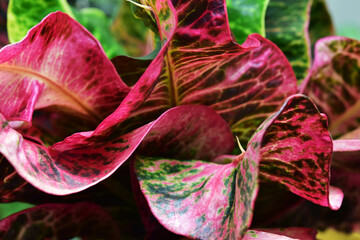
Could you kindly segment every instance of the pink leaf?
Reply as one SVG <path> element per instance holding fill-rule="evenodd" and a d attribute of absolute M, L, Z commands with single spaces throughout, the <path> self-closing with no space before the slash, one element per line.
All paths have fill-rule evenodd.
<path fill-rule="evenodd" d="M 150 96 L 140 108 L 133 112 L 131 119 L 132 126 L 141 126 L 147 121 L 155 119 L 166 110 L 177 105 L 196 104 L 208 105 L 219 113 L 231 126 L 233 131 L 239 136 L 242 141 L 247 142 L 249 138 L 256 128 L 267 117 L 277 110 L 284 99 L 297 91 L 295 76 L 287 60 L 281 51 L 271 42 L 256 34 L 250 35 L 246 42 L 241 46 L 233 42 L 228 24 L 224 1 L 205 0 L 197 1 L 182 1 L 174 1 L 178 22 L 173 36 L 170 41 L 168 50 L 165 54 L 164 67 L 156 85 Z M 163 2 L 171 2 L 158 0 L 148 4 L 155 10 Z"/>
<path fill-rule="evenodd" d="M 323 117 L 309 99 L 301 94 L 290 97 L 278 112 L 266 120 L 258 129 L 248 144 L 247 151 L 227 164 L 219 164 L 193 160 L 180 160 L 156 158 L 137 157 L 134 167 L 140 187 L 153 214 L 164 227 L 177 234 L 199 239 L 239 239 L 250 224 L 253 206 L 257 191 L 258 164 L 260 164 L 260 173 L 263 178 L 283 184 L 292 191 L 313 201 L 318 201 L 320 204 L 337 208 L 342 199 L 330 199 L 339 201 L 329 203 L 329 179 L 328 167 L 323 170 L 321 164 L 327 165 L 331 157 L 332 144 L 329 134 L 326 130 L 326 124 Z M 310 146 L 304 144 L 305 135 L 297 134 L 300 128 L 304 128 L 304 134 L 309 134 L 309 137 L 317 137 L 319 149 L 313 148 L 307 156 L 308 162 L 303 157 L 304 151 L 300 151 L 299 147 L 305 148 Z M 329 157 L 324 159 L 314 157 L 320 150 L 329 152 Z M 294 171 L 303 178 L 292 180 L 290 176 L 284 175 L 288 171 Z M 308 163 L 311 159 L 318 168 L 310 169 Z M 315 186 L 308 186 L 308 181 L 314 181 Z M 310 133 L 307 129 L 306 125 L 314 127 Z M 293 153 L 287 152 L 287 148 L 293 149 Z M 222 163 L 226 155 L 218 159 Z M 301 168 L 296 163 L 300 163 L 304 162 Z M 326 145 L 323 150 L 321 144 Z M 313 199 L 310 194 L 314 194 Z"/>
<path fill-rule="evenodd" d="M 319 113 L 316 107 L 307 97 L 300 95 L 295 95 L 283 106 L 282 113 L 271 125 L 265 132 L 261 145 L 261 154 L 260 171 L 262 178 L 271 181 L 277 182 L 287 187 L 290 191 L 315 203 L 335 209 L 338 209 L 341 205 L 343 195 L 340 190 L 329 186 L 330 178 L 330 163 L 332 155 L 332 140 L 327 129 L 327 120 L 325 116 Z"/>
<path fill-rule="evenodd" d="M 49 204 L 37 206 L 12 215 L 0 221 L 0 239 L 28 239 L 32 238 L 43 239 L 71 239 L 75 237 L 103 239 L 121 239 L 119 231 L 116 224 L 109 214 L 100 207 L 96 205 L 88 203 L 79 203 L 75 204 Z"/>
<path fill-rule="evenodd" d="M 9 120 L 31 121 L 32 112 L 36 109 L 51 106 L 58 106 L 88 116 L 88 121 L 99 122 L 106 116 L 116 109 L 125 96 L 129 92 L 129 88 L 122 82 L 110 61 L 106 56 L 98 41 L 86 30 L 82 26 L 67 15 L 60 12 L 50 14 L 28 32 L 27 36 L 20 42 L 6 46 L 0 52 L 0 85 L 3 92 L 1 96 L 0 112 Z"/>
<path fill-rule="evenodd" d="M 125 162 L 136 149 L 145 137 L 157 134 L 165 136 L 168 140 L 186 143 L 186 147 L 193 149 L 191 157 L 197 157 L 201 156 L 208 158 L 230 151 L 233 146 L 233 137 L 226 123 L 212 110 L 204 106 L 180 106 L 166 112 L 157 120 L 131 132 L 123 135 L 101 136 L 94 136 L 92 132 L 85 132 L 76 134 L 49 148 L 23 138 L 20 134 L 10 127 L 5 119 L 1 120 L 0 143 L 0 151 L 11 163 L 20 175 L 37 188 L 48 193 L 59 195 L 64 195 L 80 191 L 89 187 L 108 177 L 121 165 Z M 186 134 L 178 136 L 172 135 L 173 139 L 169 139 L 172 129 L 182 129 Z M 222 138 L 218 138 L 218 145 L 211 148 L 209 146 L 218 132 L 222 132 Z M 166 127 L 165 123 L 172 127 Z"/>
<path fill-rule="evenodd" d="M 360 41 L 343 37 L 327 37 L 318 41 L 315 48 L 315 58 L 313 67 L 307 79 L 303 84 L 302 89 L 329 118 L 329 130 L 335 138 L 340 137 L 341 135 L 358 128 L 358 119 L 360 116 L 360 104 L 359 100 L 360 94 L 359 84 L 360 74 Z"/>

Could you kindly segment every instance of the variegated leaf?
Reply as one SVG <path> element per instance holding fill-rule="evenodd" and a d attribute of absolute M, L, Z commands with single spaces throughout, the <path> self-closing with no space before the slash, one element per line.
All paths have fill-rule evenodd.
<path fill-rule="evenodd" d="M 97 239 L 121 239 L 119 229 L 114 221 L 107 212 L 100 207 L 96 205 L 88 203 L 78 203 L 76 204 L 49 204 L 37 206 L 12 215 L 0 221 L 0 238 L 6 240 L 10 240 L 36 239 L 40 240 L 45 239 L 72 239 L 76 238 Z"/>
<path fill-rule="evenodd" d="M 343 195 L 340 190 L 330 186 L 330 163 L 332 155 L 332 140 L 327 128 L 327 118 L 319 112 L 315 105 L 306 97 L 301 95 L 295 95 L 281 110 L 282 114 L 273 122 L 267 130 L 261 143 L 261 151 L 260 174 L 266 180 L 280 183 L 294 193 L 315 203 L 335 209 L 338 209 L 341 205 Z"/>
<path fill-rule="evenodd" d="M 175 150 L 176 156 L 183 156 L 185 150 L 192 149 L 188 156 L 196 158 L 202 157 L 207 159 L 231 151 L 233 144 L 233 136 L 225 121 L 212 110 L 204 106 L 181 106 L 168 111 L 155 121 L 124 135 L 117 135 L 113 133 L 109 136 L 100 136 L 92 132 L 84 132 L 75 134 L 52 146 L 47 148 L 38 143 L 23 138 L 20 134 L 10 127 L 8 122 L 2 117 L 0 136 L 0 151 L 10 162 L 21 176 L 37 188 L 45 192 L 58 195 L 65 195 L 83 190 L 99 182 L 108 177 L 127 160 L 146 136 L 155 141 L 165 139 L 169 141 L 168 147 L 178 147 L 167 151 L 170 153 Z M 173 135 L 172 129 L 178 129 L 179 135 Z M 215 138 L 219 143 L 215 146 L 211 145 Z M 222 134 L 218 138 L 218 132 Z M 154 138 L 154 134 L 159 135 Z"/>
<path fill-rule="evenodd" d="M 133 112 L 128 126 L 131 130 L 142 125 L 147 119 L 154 119 L 169 108 L 179 105 L 188 104 L 200 104 L 207 105 L 214 109 L 231 125 L 233 132 L 237 134 L 243 142 L 247 142 L 250 136 L 266 117 L 276 111 L 285 98 L 296 92 L 296 79 L 288 62 L 281 52 L 274 44 L 257 34 L 251 35 L 242 46 L 234 43 L 231 36 L 223 2 L 212 0 L 193 1 L 175 1 L 176 14 L 179 22 L 170 43 L 169 49 L 165 56 L 165 63 L 158 83 L 147 100 L 138 110 Z M 154 9 L 160 5 L 161 1 L 156 1 L 150 5 Z"/>
<path fill-rule="evenodd" d="M 308 27 L 310 20 L 310 12 L 312 0 L 300 0 L 296 1 L 286 0 L 270 0 L 266 13 L 265 26 L 267 38 L 275 43 L 284 53 L 290 62 L 293 68 L 299 83 L 305 78 L 311 63 L 311 51 L 310 40 L 308 32 Z"/>
<path fill-rule="evenodd" d="M 88 121 L 98 123 L 106 116 L 114 111 L 129 91 L 129 89 L 120 79 L 111 63 L 104 53 L 98 41 L 78 23 L 65 14 L 60 12 L 51 14 L 29 32 L 27 36 L 20 42 L 6 46 L 0 52 L 0 75 L 1 97 L 0 112 L 10 121 L 30 121 L 34 110 L 50 106 L 57 106 L 76 112 L 81 115 L 87 116 Z"/>
<path fill-rule="evenodd" d="M 360 103 L 359 99 L 360 95 L 360 42 L 356 40 L 343 37 L 328 37 L 321 40 L 316 44 L 314 65 L 308 78 L 302 87 L 304 91 L 329 118 L 329 129 L 332 135 L 336 138 L 359 127 L 360 111 Z"/>
<path fill-rule="evenodd" d="M 307 97 L 300 95 L 291 96 L 278 112 L 266 120 L 258 129 L 248 144 L 247 151 L 227 164 L 221 164 L 192 160 L 176 160 L 172 159 L 137 157 L 134 167 L 142 191 L 153 214 L 163 226 L 174 233 L 194 238 L 207 239 L 239 239 L 248 227 L 257 187 L 258 164 L 260 164 L 260 174 L 263 178 L 280 183 L 286 186 L 292 191 L 308 199 L 323 205 L 338 208 L 342 201 L 329 196 L 329 180 L 328 163 L 331 157 L 332 144 L 329 134 L 326 130 L 326 124 L 325 119 Z M 311 142 L 310 136 L 321 145 L 317 148 L 312 146 L 308 154 L 304 153 L 309 146 L 304 144 L 304 138 Z M 305 128 L 304 135 L 298 134 L 299 129 L 298 124 Z M 296 177 L 293 181 L 291 174 L 285 175 L 289 171 Z M 311 126 L 316 126 L 310 133 Z M 322 154 L 328 154 L 326 159 Z M 329 204 L 329 198 L 334 201 Z M 282 131 L 280 125 L 285 128 Z"/>
<path fill-rule="evenodd" d="M 257 33 L 265 37 L 265 15 L 268 4 L 270 0 L 226 0 L 227 10 L 229 21 L 229 25 L 231 30 L 237 42 L 240 43 L 244 42 L 246 40 L 247 36 L 253 33 Z"/>

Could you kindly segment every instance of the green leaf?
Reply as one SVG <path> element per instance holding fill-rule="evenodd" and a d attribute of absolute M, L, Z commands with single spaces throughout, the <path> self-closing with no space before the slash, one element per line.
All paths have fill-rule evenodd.
<path fill-rule="evenodd" d="M 247 36 L 253 33 L 258 33 L 265 37 L 265 15 L 266 9 L 270 0 L 226 0 L 229 23 L 230 28 L 237 42 L 240 43 L 244 42 L 246 40 Z"/>
<path fill-rule="evenodd" d="M 108 57 L 111 58 L 116 56 L 125 54 L 125 51 L 112 35 L 110 29 L 111 22 L 101 10 L 90 8 L 80 10 L 72 9 L 70 5 L 64 0 L 48 0 L 36 1 L 36 2 L 28 0 L 10 0 L 8 11 L 8 24 L 7 22 L 9 39 L 11 43 L 20 41 L 32 27 L 39 23 L 44 17 L 52 12 L 58 11 L 62 11 L 81 23 L 86 28 L 100 41 Z"/>
<path fill-rule="evenodd" d="M 266 37 L 275 43 L 284 53 L 290 62 L 293 68 L 298 81 L 301 82 L 305 77 L 310 66 L 310 41 L 307 30 L 310 19 L 309 14 L 312 0 L 300 0 L 296 1 L 288 0 L 270 0 L 266 14 L 265 24 L 266 28 Z"/>

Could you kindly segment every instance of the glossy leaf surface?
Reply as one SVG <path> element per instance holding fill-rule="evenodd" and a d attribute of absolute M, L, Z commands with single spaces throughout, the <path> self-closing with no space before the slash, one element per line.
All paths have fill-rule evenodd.
<path fill-rule="evenodd" d="M 316 44 L 314 65 L 308 78 L 303 87 L 306 89 L 304 91 L 329 118 L 329 129 L 332 135 L 336 138 L 357 128 L 358 128 L 358 121 L 360 117 L 360 52 L 360 43 L 359 41 L 343 37 L 328 37 L 321 40 Z"/>
<path fill-rule="evenodd" d="M 188 104 L 198 104 L 207 105 L 215 110 L 230 124 L 233 131 L 245 144 L 258 125 L 268 116 L 277 110 L 279 106 L 286 97 L 296 92 L 296 80 L 289 64 L 281 52 L 274 44 L 257 34 L 251 35 L 242 46 L 234 43 L 231 36 L 223 3 L 212 0 L 203 0 L 199 1 L 176 1 L 175 8 L 179 23 L 176 28 L 168 50 L 165 56 L 165 63 L 158 83 L 145 103 L 132 115 L 131 122 L 134 126 L 141 126 L 144 119 L 154 119 L 168 109 L 174 106 Z M 159 0 L 155 4 L 160 5 Z"/>
<path fill-rule="evenodd" d="M 330 182 L 330 163 L 332 155 L 332 140 L 327 128 L 327 120 L 325 116 L 321 114 L 313 103 L 309 99 L 300 95 L 292 99 L 282 111 L 282 115 L 275 120 L 267 130 L 261 143 L 261 157 L 260 168 L 261 176 L 267 180 L 277 182 L 285 186 L 291 191 L 296 194 L 315 203 L 335 209 L 337 209 L 341 206 L 342 198 L 342 194 L 340 190 L 329 186 Z"/>
<path fill-rule="evenodd" d="M 58 106 L 78 113 L 87 116 L 89 121 L 98 122 L 115 110 L 130 89 L 122 82 L 110 61 L 104 53 L 98 41 L 91 36 L 83 27 L 64 13 L 57 12 L 51 14 L 29 32 L 25 39 L 18 43 L 7 46 L 0 51 L 0 84 L 2 89 L 0 110 L 8 120 L 30 121 L 34 109 L 42 108 L 50 106 Z M 4 91 L 13 93 L 6 95 Z"/>
<path fill-rule="evenodd" d="M 243 213 L 249 216 L 255 199 L 254 187 L 258 183 L 253 183 L 253 187 L 241 188 L 239 184 L 245 186 L 252 181 L 257 182 L 258 163 L 260 166 L 260 175 L 268 180 L 278 182 L 288 187 L 292 191 L 308 199 L 323 205 L 338 209 L 341 202 L 341 194 L 331 198 L 334 202 L 329 203 L 329 177 L 327 159 L 318 159 L 316 154 L 321 155 L 314 146 L 311 152 L 315 157 L 310 154 L 306 156 L 308 160 L 303 157 L 302 147 L 306 148 L 303 141 L 304 136 L 297 134 L 299 127 L 311 124 L 319 127 L 310 132 L 304 131 L 311 137 L 317 137 L 318 143 L 326 145 L 320 150 L 327 150 L 330 159 L 332 150 L 331 140 L 328 132 L 323 133 L 326 126 L 325 120 L 307 97 L 300 95 L 296 95 L 289 98 L 280 111 L 275 114 L 263 123 L 249 142 L 246 153 L 235 158 L 230 164 L 219 164 L 193 160 L 176 160 L 172 159 L 137 157 L 135 164 L 135 172 L 140 184 L 141 189 L 153 214 L 163 226 L 174 233 L 194 238 L 207 239 L 236 239 L 243 235 L 245 230 L 248 226 L 248 217 L 244 218 Z M 306 164 L 313 161 L 321 167 L 310 169 Z M 301 178 L 293 178 L 283 174 L 291 171 L 297 176 L 304 176 Z M 279 130 L 280 125 L 287 126 L 283 131 Z M 296 163 L 302 163 L 303 167 L 299 167 Z M 315 182 L 314 187 L 307 182 Z M 286 151 L 293 148 L 293 153 Z M 239 215 L 237 211 L 244 211 Z M 320 168 L 325 164 L 324 170 Z M 241 229 L 238 233 L 237 229 Z"/>
<path fill-rule="evenodd" d="M 290 0 L 270 0 L 266 13 L 265 26 L 267 38 L 275 43 L 284 53 L 290 62 L 296 75 L 298 82 L 301 82 L 306 76 L 311 63 L 310 39 L 308 33 L 308 27 L 310 20 L 310 11 L 312 0 L 306 0 L 292 1 Z"/>
<path fill-rule="evenodd" d="M 44 17 L 53 12 L 58 11 L 64 12 L 79 22 L 95 36 L 101 43 L 108 57 L 111 58 L 121 54 L 125 54 L 125 50 L 123 48 L 115 39 L 110 30 L 110 21 L 100 9 L 91 9 L 91 8 L 79 10 L 74 9 L 68 4 L 67 0 L 42 0 L 34 2 L 27 0 L 10 0 L 8 15 L 8 31 L 10 42 L 12 43 L 20 41 L 32 27 L 39 23 Z"/>
<path fill-rule="evenodd" d="M 12 215 L 0 221 L 0 238 L 6 240 L 39 239 L 71 239 L 77 237 L 89 239 L 120 239 L 120 234 L 116 224 L 112 219 L 109 214 L 100 207 L 96 205 L 88 203 L 78 203 L 76 204 L 49 204 L 37 206 Z"/>
<path fill-rule="evenodd" d="M 226 123 L 212 110 L 204 106 L 181 106 L 166 112 L 157 120 L 129 133 L 122 135 L 96 137 L 92 132 L 85 132 L 76 134 L 48 148 L 23 138 L 20 134 L 10 127 L 6 120 L 2 119 L 0 136 L 0 151 L 11 163 L 20 175 L 37 188 L 45 192 L 58 195 L 64 195 L 80 191 L 89 187 L 108 177 L 121 165 L 127 160 L 146 136 L 159 135 L 150 139 L 156 141 L 157 137 L 161 136 L 169 141 L 168 146 L 173 148 L 177 141 L 180 147 L 185 144 L 186 149 L 192 149 L 192 157 L 202 157 L 211 158 L 219 154 L 223 154 L 232 150 L 233 144 L 233 137 Z M 218 145 L 214 147 L 209 143 L 218 139 Z M 178 129 L 181 134 L 173 135 L 172 129 Z M 216 132 L 221 132 L 222 136 L 218 137 Z M 157 142 L 160 146 L 163 142 Z M 176 153 L 181 155 L 181 151 Z"/>
<path fill-rule="evenodd" d="M 253 33 L 257 33 L 265 37 L 265 15 L 268 4 L 270 0 L 226 0 L 227 10 L 229 21 L 229 25 L 232 32 L 237 42 L 240 43 L 244 42 L 246 40 L 247 36 Z"/>

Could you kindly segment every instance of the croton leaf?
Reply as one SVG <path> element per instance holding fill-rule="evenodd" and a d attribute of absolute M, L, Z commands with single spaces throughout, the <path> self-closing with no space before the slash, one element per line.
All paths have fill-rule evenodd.
<path fill-rule="evenodd" d="M 12 215 L 0 221 L 0 238 L 5 240 L 36 239 L 73 239 L 77 238 L 96 239 L 121 239 L 119 230 L 116 224 L 109 214 L 99 206 L 89 203 L 78 203 L 74 204 L 48 204 L 42 205 L 28 209 Z"/>
<path fill-rule="evenodd" d="M 111 20 L 107 18 L 104 12 L 98 9 L 88 9 L 76 10 L 69 5 L 66 0 L 43 0 L 35 2 L 27 0 L 10 0 L 8 12 L 8 29 L 9 39 L 11 43 L 20 41 L 32 27 L 39 23 L 44 17 L 53 12 L 58 11 L 64 12 L 79 22 L 95 36 L 101 43 L 108 57 L 111 58 L 125 53 L 124 49 L 115 39 L 110 30 Z"/>
<path fill-rule="evenodd" d="M 333 209 L 338 209 L 341 205 L 343 195 L 339 189 L 329 186 L 330 182 L 330 163 L 332 155 L 332 140 L 327 128 L 327 118 L 319 112 L 315 105 L 306 97 L 300 95 L 292 100 L 285 110 L 282 111 L 282 115 L 275 120 L 267 130 L 261 143 L 261 154 L 260 171 L 262 178 L 282 184 L 294 193 L 302 197 L 320 205 L 329 207 Z"/>
<path fill-rule="evenodd" d="M 44 20 L 31 30 L 21 42 L 4 47 L 0 52 L 0 83 L 2 90 L 12 94 L 1 94 L 0 112 L 9 120 L 30 121 L 34 110 L 54 105 L 63 107 L 89 117 L 87 121 L 98 122 L 113 111 L 114 111 L 129 91 L 129 87 L 122 82 L 110 61 L 104 53 L 98 41 L 78 23 L 64 13 L 56 12 L 47 16 Z"/>
<path fill-rule="evenodd" d="M 297 1 L 285 0 L 270 0 L 266 13 L 265 26 L 267 38 L 275 43 L 284 53 L 290 62 L 296 75 L 298 82 L 301 82 L 306 76 L 311 63 L 310 40 L 308 32 L 308 27 L 310 20 L 310 11 L 312 0 L 301 0 Z"/>
<path fill-rule="evenodd" d="M 285 98 L 296 92 L 296 80 L 293 72 L 287 60 L 279 49 L 274 44 L 257 34 L 251 35 L 242 46 L 233 42 L 230 32 L 224 2 L 211 0 L 204 0 L 200 1 L 174 1 L 178 23 L 165 56 L 164 68 L 156 86 L 147 100 L 138 110 L 134 111 L 129 122 L 133 128 L 143 125 L 144 121 L 154 119 L 169 108 L 179 105 L 192 104 L 208 105 L 215 110 L 230 124 L 233 131 L 243 142 L 247 142 L 250 136 L 266 117 L 277 110 Z M 153 9 L 161 5 L 159 0 L 149 5 Z M 166 11 L 171 11 L 171 3 Z"/>
<path fill-rule="evenodd" d="M 315 48 L 315 58 L 313 67 L 307 81 L 303 84 L 302 89 L 329 118 L 329 129 L 332 135 L 336 138 L 357 128 L 360 116 L 360 51 L 360 41 L 343 37 L 327 37 L 318 41 Z"/>
<path fill-rule="evenodd" d="M 258 129 L 248 144 L 246 152 L 240 155 L 227 164 L 220 164 L 194 160 L 180 160 L 137 156 L 134 166 L 135 172 L 142 191 L 153 214 L 163 226 L 174 233 L 194 238 L 207 239 L 237 239 L 243 236 L 250 223 L 254 201 L 256 196 L 258 169 L 260 164 L 260 174 L 265 178 L 283 184 L 292 191 L 308 199 L 325 206 L 329 206 L 335 209 L 340 208 L 342 194 L 329 197 L 329 169 L 328 162 L 331 157 L 332 146 L 329 134 L 326 130 L 326 119 L 318 111 L 311 101 L 303 95 L 294 95 L 287 100 L 279 111 L 266 120 Z M 318 148 L 305 144 L 306 141 L 317 141 Z M 305 148 L 309 149 L 304 158 Z M 298 129 L 305 128 L 304 133 Z M 291 178 L 295 176 L 295 181 Z"/>
<path fill-rule="evenodd" d="M 237 42 L 240 43 L 244 42 L 246 40 L 247 36 L 253 33 L 258 33 L 265 37 L 265 15 L 268 4 L 270 0 L 226 0 L 227 10 L 229 21 L 229 25 L 231 30 Z"/>
<path fill-rule="evenodd" d="M 292 227 L 290 228 L 268 229 L 256 229 L 248 230 L 245 235 L 243 239 L 244 240 L 257 240 L 255 239 L 264 240 L 298 240 L 312 240 L 316 239 L 317 230 L 309 228 L 304 228 Z"/>
<path fill-rule="evenodd" d="M 84 132 L 76 134 L 48 148 L 37 143 L 23 138 L 18 132 L 11 128 L 7 121 L 3 117 L 1 121 L 0 142 L 0 152 L 7 158 L 22 177 L 39 189 L 45 192 L 58 195 L 64 195 L 80 191 L 89 187 L 108 177 L 121 165 L 125 162 L 146 136 L 161 135 L 169 141 L 176 142 L 177 138 L 181 138 L 181 144 L 185 144 L 186 149 L 192 149 L 192 157 L 202 157 L 211 158 L 219 154 L 223 154 L 232 150 L 233 144 L 233 136 L 226 122 L 211 109 L 205 106 L 182 106 L 172 109 L 163 114 L 159 119 L 142 127 L 124 135 L 110 136 L 97 136 L 92 132 Z M 173 135 L 172 129 L 175 129 L 182 134 Z M 210 143 L 218 139 L 218 144 L 212 147 Z M 168 143 L 169 148 L 175 144 Z M 218 137 L 219 131 L 223 136 Z"/>

